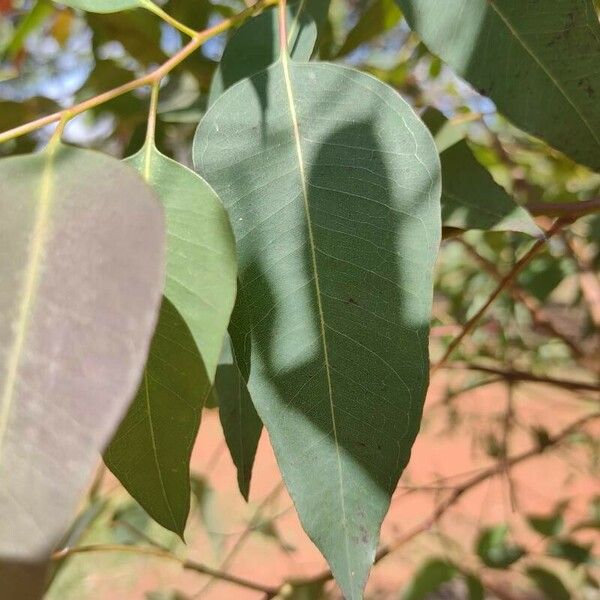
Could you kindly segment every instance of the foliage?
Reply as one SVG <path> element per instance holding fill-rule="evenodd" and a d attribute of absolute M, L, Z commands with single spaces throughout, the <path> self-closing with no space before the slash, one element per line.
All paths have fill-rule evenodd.
<path fill-rule="evenodd" d="M 434 524 L 471 489 L 522 462 L 567 443 L 594 450 L 585 426 L 599 414 L 586 397 L 598 392 L 600 304 L 598 224 L 600 177 L 600 79 L 600 24 L 593 0 L 553 0 L 552 10 L 540 10 L 539 0 L 299 0 L 217 1 L 168 0 L 0 0 L 0 350 L 0 579 L 10 598 L 58 597 L 76 580 L 69 569 L 83 565 L 79 552 L 136 552 L 177 562 L 186 569 L 275 597 L 312 599 L 328 596 L 331 577 L 347 599 L 362 599 L 372 565 Z M 213 521 L 217 496 L 209 481 L 189 473 L 203 410 L 217 409 L 242 496 L 251 503 L 252 472 L 263 427 L 267 430 L 285 484 L 303 527 L 330 566 L 326 574 L 272 588 L 181 557 L 181 543 L 193 520 Z M 598 528 L 598 511 L 573 524 L 564 500 L 549 514 L 526 514 L 527 535 L 541 539 L 542 558 L 507 523 L 485 524 L 463 556 L 427 557 L 400 597 L 415 600 L 457 586 L 473 599 L 502 594 L 494 577 L 518 575 L 523 587 L 560 600 L 591 586 L 596 547 L 584 535 Z M 419 430 L 430 377 L 449 367 L 462 369 L 467 387 L 449 391 L 444 402 L 450 430 L 461 418 L 453 399 L 465 391 L 504 381 L 509 396 L 500 431 L 486 429 L 472 434 L 493 464 L 456 487 L 398 544 L 381 545 L 380 530 Z M 513 391 L 524 380 L 582 394 L 585 412 L 559 432 L 528 424 L 531 449 L 512 455 L 509 447 L 516 424 Z M 101 451 L 109 469 L 142 508 L 106 499 L 94 484 L 77 520 L 72 518 Z M 258 513 L 248 525 L 290 551 L 273 522 Z M 553 563 L 569 565 L 580 574 L 574 580 L 552 570 Z M 178 591 L 152 591 L 148 598 L 182 598 Z"/>

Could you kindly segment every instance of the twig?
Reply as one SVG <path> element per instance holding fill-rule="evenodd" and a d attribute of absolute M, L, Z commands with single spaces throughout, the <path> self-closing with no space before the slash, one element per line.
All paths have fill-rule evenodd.
<path fill-rule="evenodd" d="M 596 327 L 600 327 L 600 280 L 592 262 L 585 254 L 584 250 L 578 240 L 571 238 L 564 234 L 562 237 L 569 255 L 578 268 L 580 285 L 582 293 L 588 307 L 590 315 Z"/>
<path fill-rule="evenodd" d="M 579 358 L 585 355 L 582 349 L 572 340 L 569 337 L 558 330 L 546 312 L 536 299 L 517 286 L 514 280 L 506 287 L 507 292 L 517 301 L 524 305 L 528 310 L 536 327 L 546 331 L 551 335 L 557 337 L 571 349 L 575 356 Z M 472 258 L 492 276 L 498 281 L 502 281 L 502 275 L 493 263 L 481 255 L 467 242 L 461 237 L 455 237 L 454 241 L 462 246 Z"/>
<path fill-rule="evenodd" d="M 591 199 L 591 200 L 566 203 L 529 202 L 524 207 L 534 216 L 560 217 L 564 217 L 576 219 L 595 213 L 600 212 L 600 198 Z"/>
<path fill-rule="evenodd" d="M 466 493 L 489 479 L 502 473 L 507 466 L 511 468 L 534 457 L 541 455 L 549 448 L 557 445 L 570 435 L 576 432 L 584 425 L 600 417 L 600 413 L 596 412 L 585 416 L 575 421 L 554 436 L 550 437 L 542 446 L 536 446 L 524 452 L 513 456 L 506 461 L 501 461 L 489 468 L 482 471 L 454 489 L 452 493 L 442 502 L 438 506 L 430 516 L 393 542 L 384 546 L 378 551 L 374 562 L 377 563 L 419 535 L 432 528 L 453 505 Z M 314 577 L 306 579 L 301 583 L 324 583 L 334 578 L 330 569 Z M 265 600 L 273 598 L 275 595 L 266 595 Z"/>
<path fill-rule="evenodd" d="M 552 385 L 573 391 L 578 390 L 596 392 L 600 392 L 600 385 L 591 383 L 551 377 L 539 376 L 527 372 L 514 369 L 508 370 L 504 370 L 477 364 L 452 363 L 443 367 L 447 369 L 461 369 L 481 372 L 493 375 L 497 375 L 508 381 L 524 381 L 528 382 Z"/>
<path fill-rule="evenodd" d="M 558 219 L 546 234 L 545 239 L 539 239 L 523 257 L 518 261 L 507 275 L 503 277 L 494 291 L 478 312 L 464 325 L 461 332 L 451 343 L 442 358 L 431 370 L 431 376 L 443 366 L 462 341 L 476 326 L 489 308 L 502 292 L 505 289 L 510 285 L 517 276 L 545 246 L 546 242 L 563 228 L 566 220 Z"/>
<path fill-rule="evenodd" d="M 67 548 L 65 548 L 55 553 L 51 558 L 56 561 L 61 560 L 76 554 L 99 552 L 120 552 L 138 555 L 152 556 L 177 562 L 185 569 L 215 578 L 249 589 L 267 594 L 277 594 L 278 590 L 269 586 L 264 585 L 220 571 L 211 568 L 203 564 L 181 558 L 160 548 L 111 544 L 99 544 Z"/>
<path fill-rule="evenodd" d="M 275 4 L 278 0 L 258 0 L 254 5 L 227 19 L 210 28 L 195 34 L 191 41 L 159 67 L 147 74 L 66 109 L 54 113 L 4 132 L 0 134 L 0 143 L 2 143 L 34 131 L 55 122 L 60 121 L 66 117 L 71 118 L 90 109 L 103 104 L 113 99 L 136 89 L 159 81 L 207 41 L 241 23 L 263 9 Z"/>

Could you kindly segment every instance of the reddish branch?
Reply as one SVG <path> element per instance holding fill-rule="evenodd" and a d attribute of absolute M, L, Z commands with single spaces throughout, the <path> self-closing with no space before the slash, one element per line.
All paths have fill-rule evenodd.
<path fill-rule="evenodd" d="M 531 248 L 514 266 L 509 273 L 502 278 L 494 291 L 480 309 L 463 327 L 461 332 L 450 344 L 447 350 L 441 359 L 431 370 L 432 375 L 444 365 L 465 337 L 473 330 L 490 307 L 506 288 L 510 286 L 519 274 L 533 259 L 544 247 L 548 240 L 562 230 L 565 224 L 569 222 L 569 220 L 557 219 L 550 229 L 547 231 L 544 239 L 539 239 Z"/>
<path fill-rule="evenodd" d="M 514 280 L 507 286 L 506 290 L 514 299 L 522 304 L 527 308 L 536 327 L 559 339 L 569 347 L 576 357 L 583 357 L 584 353 L 575 342 L 566 335 L 557 329 L 553 322 L 536 298 L 530 295 L 518 287 Z M 494 263 L 482 256 L 468 243 L 460 237 L 453 239 L 463 247 L 473 259 L 493 277 L 498 281 L 502 281 L 502 275 L 498 271 Z"/>

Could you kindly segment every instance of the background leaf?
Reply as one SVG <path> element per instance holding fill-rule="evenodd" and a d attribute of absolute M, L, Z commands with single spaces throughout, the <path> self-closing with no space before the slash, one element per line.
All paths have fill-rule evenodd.
<path fill-rule="evenodd" d="M 423 565 L 417 572 L 406 590 L 402 593 L 402 600 L 424 600 L 439 589 L 443 584 L 448 582 L 455 578 L 459 573 L 456 567 L 452 564 L 446 561 L 438 559 L 432 559 Z"/>
<path fill-rule="evenodd" d="M 449 0 L 442 3 L 438 0 L 397 0 L 409 24 L 421 37 L 431 51 L 438 55 L 482 94 L 491 98 L 502 113 L 523 129 L 542 138 L 575 160 L 596 170 L 600 169 L 600 73 L 596 67 L 600 59 L 600 26 L 592 0 L 552 0 L 552 10 L 540 10 L 540 0 Z"/>
<path fill-rule="evenodd" d="M 235 354 L 259 414 L 268 429 L 283 476 L 298 509 L 304 528 L 327 558 L 347 598 L 359 598 L 375 554 L 379 528 L 417 431 L 428 378 L 427 342 L 432 289 L 431 273 L 439 242 L 439 161 L 431 136 L 416 115 L 395 91 L 367 75 L 335 65 L 297 63 L 286 59 L 225 92 L 201 121 L 194 145 L 195 165 L 220 194 L 230 213 L 237 239 L 243 310 L 237 311 L 230 328 Z"/>
<path fill-rule="evenodd" d="M 571 595 L 562 582 L 556 575 L 543 568 L 536 566 L 532 566 L 527 568 L 526 572 L 528 577 L 534 582 L 536 586 L 542 593 L 546 600 L 570 600 Z"/>
<path fill-rule="evenodd" d="M 278 8 L 272 8 L 249 20 L 236 31 L 229 41 L 214 75 L 209 96 L 209 105 L 213 104 L 224 91 L 245 77 L 249 77 L 268 67 L 276 61 L 279 55 Z M 315 5 L 317 0 L 308 1 L 304 0 L 287 6 L 288 41 L 291 57 L 297 60 L 308 61 L 312 55 L 317 38 L 317 25 L 311 14 L 311 8 Z"/>
<path fill-rule="evenodd" d="M 150 348 L 150 352 L 140 387 L 134 400 L 104 456 L 105 463 L 149 515 L 164 527 L 183 537 L 190 506 L 190 460 L 194 442 L 199 428 L 202 408 L 211 385 L 192 335 L 182 318 L 170 302 L 164 297 L 156 330 Z"/>
<path fill-rule="evenodd" d="M 4 284 L 0 290 L 0 345 L 4 350 L 0 358 L 0 515 L 0 559 L 26 560 L 46 555 L 63 532 L 96 463 L 98 453 L 108 441 L 137 388 L 157 314 L 164 276 L 164 219 L 155 195 L 134 170 L 107 156 L 60 145 L 39 155 L 8 158 L 0 161 L 0 240 L 0 276 Z"/>
<path fill-rule="evenodd" d="M 505 524 L 489 528 L 482 531 L 476 545 L 476 550 L 483 563 L 490 568 L 505 569 L 520 559 L 525 553 L 524 548 L 519 545 L 507 543 L 508 528 Z"/>

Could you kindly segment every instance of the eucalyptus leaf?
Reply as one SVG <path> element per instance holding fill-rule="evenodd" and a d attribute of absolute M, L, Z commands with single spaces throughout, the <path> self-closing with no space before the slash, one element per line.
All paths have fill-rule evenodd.
<path fill-rule="evenodd" d="M 190 486 L 189 468 L 192 448 L 199 428 L 201 412 L 210 391 L 235 297 L 236 282 L 235 243 L 226 212 L 211 187 L 192 171 L 159 153 L 152 141 L 147 141 L 144 147 L 128 160 L 156 190 L 165 208 L 167 220 L 167 280 L 161 314 L 142 383 L 135 400 L 105 456 L 106 464 L 130 493 L 156 521 L 182 537 L 189 512 Z"/>
<path fill-rule="evenodd" d="M 432 271 L 440 239 L 440 166 L 433 140 L 421 120 L 393 89 L 365 74 L 338 65 L 299 63 L 284 56 L 275 65 L 232 87 L 211 107 L 200 124 L 194 144 L 194 166 L 213 185 L 229 210 L 237 240 L 242 306 L 234 314 L 230 328 L 236 358 L 258 412 L 268 430 L 284 478 L 306 531 L 326 557 L 347 599 L 359 599 L 377 548 L 380 526 L 418 429 L 428 378 L 428 335 L 432 293 Z"/>
<path fill-rule="evenodd" d="M 571 595 L 560 578 L 553 573 L 539 566 L 529 566 L 526 571 L 527 576 L 534 582 L 536 586 L 542 593 L 545 600 L 571 600 Z"/>
<path fill-rule="evenodd" d="M 98 454 L 109 440 L 137 389 L 158 311 L 164 276 L 164 213 L 153 192 L 133 169 L 110 157 L 53 143 L 46 151 L 37 155 L 7 158 L 0 161 L 0 315 L 0 511 L 0 560 L 26 562 L 46 557 L 64 531 L 97 462 Z"/>
<path fill-rule="evenodd" d="M 464 125 L 457 126 L 448 121 L 441 112 L 433 108 L 428 108 L 422 116 L 424 121 L 434 136 L 440 155 L 442 167 L 442 221 L 445 231 L 455 231 L 459 233 L 465 230 L 513 231 L 522 232 L 535 237 L 539 237 L 544 234 L 537 226 L 528 211 L 517 204 L 501 186 L 497 184 L 484 166 L 477 161 L 467 143 L 464 139 L 467 131 Z"/>
<path fill-rule="evenodd" d="M 212 188 L 194 172 L 160 153 L 150 140 L 138 153 L 126 160 L 137 169 L 156 191 L 165 209 L 167 222 L 167 273 L 165 295 L 181 315 L 189 328 L 201 355 L 209 380 L 213 381 L 236 294 L 236 271 L 235 241 L 228 216 L 221 202 Z"/>
<path fill-rule="evenodd" d="M 140 387 L 133 403 L 104 456 L 105 463 L 125 487 L 154 520 L 183 538 L 184 531 L 190 508 L 190 458 L 200 423 L 201 411 L 211 386 L 195 342 L 186 324 L 171 303 L 165 297 L 162 304 L 157 327 L 150 348 L 150 352 Z"/>
<path fill-rule="evenodd" d="M 417 572 L 401 596 L 402 600 L 425 600 L 430 597 L 433 593 L 437 592 L 442 585 L 449 582 L 455 578 L 459 573 L 458 569 L 452 563 L 439 559 L 432 559 L 423 565 Z"/>
<path fill-rule="evenodd" d="M 242 79 L 253 75 L 273 64 L 279 56 L 278 8 L 271 8 L 242 25 L 229 40 L 212 80 L 208 104 L 212 105 L 224 91 Z M 317 38 L 317 24 L 313 18 L 310 9 L 317 3 L 325 0 L 303 0 L 287 6 L 288 44 L 292 58 L 303 61 L 310 60 Z"/>
<path fill-rule="evenodd" d="M 543 139 L 575 160 L 596 170 L 600 169 L 600 72 L 597 67 L 600 60 L 600 23 L 592 0 L 552 0 L 551 10 L 542 10 L 543 3 L 536 0 L 397 0 L 409 24 L 421 37 L 432 52 L 438 55 L 482 94 L 490 97 L 501 112 L 521 128 Z"/>
<path fill-rule="evenodd" d="M 451 227 L 462 230 L 512 231 L 521 232 L 534 237 L 540 237 L 544 234 L 538 227 L 526 209 L 518 205 L 501 186 L 496 183 L 489 172 L 477 161 L 468 145 L 465 141 L 460 141 L 442 152 L 441 156 L 442 172 L 442 220 L 444 227 Z"/>
<path fill-rule="evenodd" d="M 216 390 L 218 395 L 219 413 L 221 423 L 230 453 L 237 470 L 238 486 L 244 498 L 248 501 L 252 469 L 263 426 L 254 406 L 245 382 L 233 357 L 230 362 L 218 366 L 215 382 Z"/>

